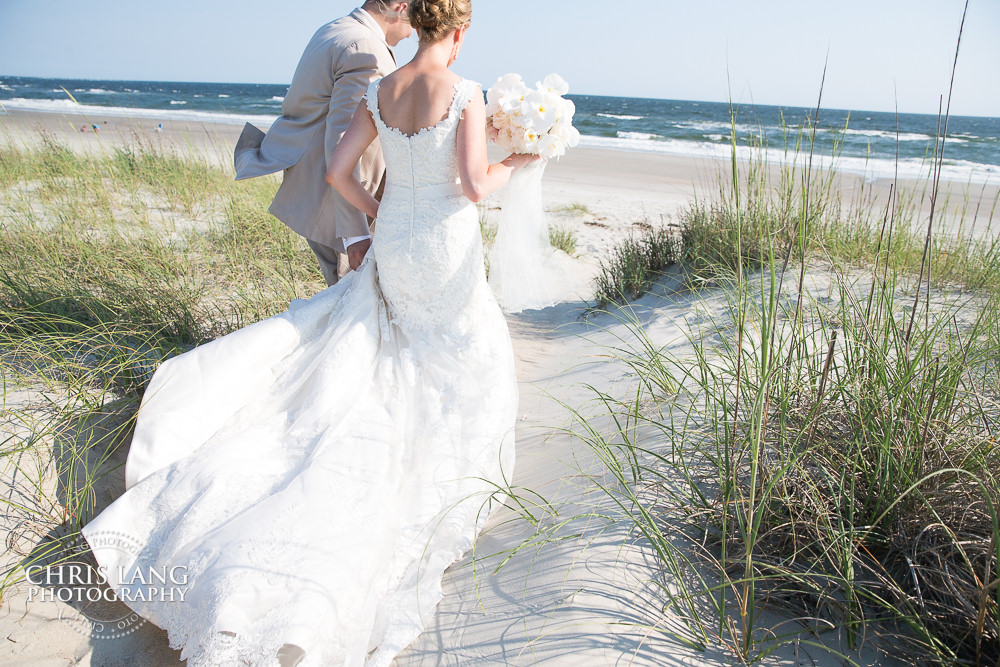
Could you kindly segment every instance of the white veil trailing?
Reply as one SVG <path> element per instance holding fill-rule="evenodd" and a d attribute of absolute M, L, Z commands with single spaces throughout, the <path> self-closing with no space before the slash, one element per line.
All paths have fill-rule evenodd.
<path fill-rule="evenodd" d="M 541 186 L 545 165 L 544 160 L 519 169 L 500 193 L 501 212 L 494 241 L 488 253 L 489 267 L 489 283 L 499 303 L 506 313 L 516 313 L 526 310 L 544 308 L 574 297 L 579 284 L 573 260 L 563 252 L 551 247 L 548 228 L 542 203 Z"/>

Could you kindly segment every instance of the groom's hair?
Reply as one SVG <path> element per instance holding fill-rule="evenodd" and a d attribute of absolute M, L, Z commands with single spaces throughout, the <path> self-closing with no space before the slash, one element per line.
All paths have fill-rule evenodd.
<path fill-rule="evenodd" d="M 390 11 L 390 7 L 399 0 L 365 0 L 362 6 L 362 8 L 371 13 L 372 12 L 384 14 Z"/>

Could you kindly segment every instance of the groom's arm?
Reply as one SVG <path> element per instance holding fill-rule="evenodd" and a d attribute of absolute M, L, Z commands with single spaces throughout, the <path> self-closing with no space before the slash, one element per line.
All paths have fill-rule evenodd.
<path fill-rule="evenodd" d="M 368 40 L 361 40 L 347 47 L 331 65 L 333 81 L 333 87 L 326 121 L 325 148 L 327 162 L 346 131 L 354 112 L 365 93 L 370 82 L 381 75 L 379 59 L 374 53 L 377 48 L 385 49 L 384 45 L 372 43 Z M 341 239 L 345 252 L 349 245 L 368 238 L 370 233 L 365 214 L 349 204 L 340 193 L 334 190 L 335 210 L 333 223 L 336 236 Z M 381 167 L 381 152 L 377 144 L 368 149 L 355 168 L 354 174 L 362 184 L 369 188 L 372 180 L 372 162 L 377 161 Z"/>

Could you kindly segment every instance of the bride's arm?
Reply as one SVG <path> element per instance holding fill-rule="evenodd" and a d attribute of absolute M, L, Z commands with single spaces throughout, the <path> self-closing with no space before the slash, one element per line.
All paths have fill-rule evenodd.
<path fill-rule="evenodd" d="M 359 161 L 363 153 L 377 136 L 377 130 L 363 98 L 357 108 L 350 124 L 331 157 L 326 176 L 326 181 L 337 190 L 351 205 L 367 214 L 371 218 L 377 218 L 379 204 L 377 200 L 364 188 L 356 174 Z"/>
<path fill-rule="evenodd" d="M 458 168 L 464 193 L 472 202 L 478 202 L 507 183 L 515 170 L 539 159 L 536 155 L 512 154 L 501 162 L 492 165 L 488 162 L 485 132 L 486 123 L 485 104 L 481 95 L 476 94 L 466 107 L 458 128 L 457 147 Z"/>

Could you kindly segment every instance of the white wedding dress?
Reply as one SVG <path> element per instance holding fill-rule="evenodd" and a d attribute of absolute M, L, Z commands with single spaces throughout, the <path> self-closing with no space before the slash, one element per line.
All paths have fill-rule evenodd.
<path fill-rule="evenodd" d="M 359 269 L 307 301 L 293 301 L 289 310 L 162 363 L 144 396 L 127 464 L 127 491 L 82 531 L 116 590 L 141 598 L 143 583 L 124 583 L 114 574 L 187 567 L 185 602 L 130 602 L 136 612 L 168 631 L 170 643 L 190 665 L 279 664 L 276 655 L 285 644 L 305 652 L 301 665 L 386 665 L 424 629 L 440 599 L 442 572 L 468 549 L 512 474 L 517 391 L 507 326 L 486 281 L 477 211 L 457 184 L 456 129 L 467 100 L 482 93 L 476 83 L 462 80 L 445 120 L 410 137 L 384 124 L 378 112 L 376 81 L 366 93 L 387 162 L 387 183 L 370 252 Z"/>

